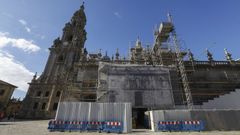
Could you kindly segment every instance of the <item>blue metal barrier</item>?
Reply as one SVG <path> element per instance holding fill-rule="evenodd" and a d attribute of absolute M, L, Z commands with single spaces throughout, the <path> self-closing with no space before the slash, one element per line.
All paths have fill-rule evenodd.
<path fill-rule="evenodd" d="M 65 125 L 63 121 L 59 121 L 51 120 L 48 125 L 48 126 L 49 131 L 64 131 L 65 127 Z"/>
<path fill-rule="evenodd" d="M 181 131 L 182 129 L 182 122 L 180 121 L 172 121 L 170 124 L 170 128 L 171 126 L 170 131 Z"/>
<path fill-rule="evenodd" d="M 109 121 L 105 122 L 104 126 L 103 131 L 109 133 L 122 133 L 123 131 L 123 123 L 122 122 L 114 121 Z"/>
<path fill-rule="evenodd" d="M 48 130 L 51 131 L 55 128 L 54 120 L 50 120 L 48 124 Z"/>
<path fill-rule="evenodd" d="M 103 129 L 103 122 L 93 121 L 89 122 L 87 122 L 87 125 L 86 130 L 89 131 L 97 131 L 101 132 Z"/>
<path fill-rule="evenodd" d="M 68 131 L 88 131 L 97 131 L 102 132 L 102 131 L 106 132 L 117 133 L 122 133 L 123 131 L 123 123 L 118 121 L 110 121 L 104 122 L 94 121 L 88 122 L 70 121 L 66 121 L 50 120 L 48 124 L 48 130 L 51 131 L 63 131 L 61 132 Z"/>
<path fill-rule="evenodd" d="M 73 121 L 69 122 L 71 121 L 63 121 L 51 120 L 50 122 L 49 120 L 48 126 L 48 130 L 51 131 L 85 131 L 86 129 L 86 124 L 87 126 L 86 122 L 81 122 Z"/>
<path fill-rule="evenodd" d="M 174 131 L 200 131 L 204 130 L 204 125 L 203 121 L 199 121 L 197 120 L 195 121 L 160 121 L 158 124 L 158 130 L 161 131 L 171 131 L 169 132 Z"/>
<path fill-rule="evenodd" d="M 68 123 L 67 122 L 66 129 L 64 130 L 73 131 L 81 131 L 79 132 L 84 131 L 86 130 L 86 122 L 72 121 Z"/>
<path fill-rule="evenodd" d="M 185 131 L 199 131 L 199 132 L 203 130 L 204 130 L 204 125 L 203 121 L 184 121 L 182 125 L 182 130 Z"/>
<path fill-rule="evenodd" d="M 158 124 L 158 130 L 161 131 L 167 131 L 165 121 L 160 121 Z"/>
<path fill-rule="evenodd" d="M 160 121 L 158 124 L 158 130 L 163 131 L 181 131 L 182 127 L 181 121 Z"/>
<path fill-rule="evenodd" d="M 198 120 L 197 130 L 199 131 L 203 131 L 205 126 L 203 121 L 201 119 L 199 122 Z"/>

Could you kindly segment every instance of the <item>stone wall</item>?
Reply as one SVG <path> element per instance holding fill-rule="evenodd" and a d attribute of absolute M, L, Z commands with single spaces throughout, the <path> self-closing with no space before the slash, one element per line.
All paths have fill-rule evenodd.
<path fill-rule="evenodd" d="M 0 110 L 5 108 L 6 106 L 7 108 L 7 105 L 12 95 L 14 90 L 16 87 L 6 84 L 2 84 L 0 81 Z"/>

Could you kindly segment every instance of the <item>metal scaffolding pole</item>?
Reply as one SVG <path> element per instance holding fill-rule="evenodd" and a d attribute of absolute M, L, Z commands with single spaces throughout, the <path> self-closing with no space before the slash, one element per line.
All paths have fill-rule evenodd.
<path fill-rule="evenodd" d="M 177 58 L 178 65 L 181 76 L 182 81 L 183 83 L 183 87 L 186 98 L 186 102 L 187 102 L 188 109 L 193 109 L 193 102 L 191 93 L 189 84 L 185 68 L 183 60 L 183 55 L 182 57 L 179 45 L 179 41 L 178 41 L 176 32 L 174 27 L 172 18 L 170 14 L 168 14 L 168 21 L 172 24 L 173 28 L 172 32 L 171 32 L 173 39 L 175 49 Z"/>

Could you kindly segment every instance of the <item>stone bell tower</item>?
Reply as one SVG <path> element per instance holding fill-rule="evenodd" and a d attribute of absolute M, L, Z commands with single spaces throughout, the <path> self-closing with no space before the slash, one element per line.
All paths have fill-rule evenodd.
<path fill-rule="evenodd" d="M 63 96 L 62 95 L 67 89 L 68 85 L 76 80 L 77 73 L 77 69 L 74 65 L 81 61 L 85 54 L 84 51 L 84 44 L 86 40 L 86 36 L 87 34 L 85 30 L 86 20 L 86 16 L 84 10 L 84 3 L 77 12 L 75 12 L 70 22 L 66 23 L 63 29 L 63 33 L 61 39 L 60 37 L 54 40 L 53 45 L 49 48 L 50 52 L 47 63 L 43 72 L 37 79 L 35 76 L 29 84 L 30 85 L 26 96 L 23 102 L 23 108 L 20 114 L 20 117 L 25 118 L 50 118 L 54 117 L 57 109 L 58 103 Z"/>
<path fill-rule="evenodd" d="M 86 34 L 85 28 L 86 22 L 86 18 L 84 10 L 84 5 L 82 5 L 80 9 L 81 10 L 76 11 L 73 16 L 70 22 L 66 23 L 64 28 L 63 29 L 62 39 L 58 38 L 54 40 L 54 43 L 50 49 L 49 47 L 50 53 L 50 55 L 46 66 L 42 76 L 48 78 L 45 80 L 52 80 L 52 81 L 56 80 L 57 75 L 59 75 L 64 72 L 72 73 L 74 69 L 74 63 L 79 62 L 81 58 L 82 53 L 86 39 Z M 52 68 L 55 67 L 57 68 Z M 70 79 L 72 78 L 67 78 Z"/>

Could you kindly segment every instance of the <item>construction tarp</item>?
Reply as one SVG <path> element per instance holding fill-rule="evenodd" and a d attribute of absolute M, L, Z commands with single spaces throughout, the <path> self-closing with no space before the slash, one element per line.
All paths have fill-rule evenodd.
<path fill-rule="evenodd" d="M 123 132 L 126 133 L 131 132 L 132 126 L 132 110 L 131 103 L 105 103 L 85 102 L 60 102 L 57 111 L 55 119 L 57 120 L 66 121 L 115 121 L 119 121 L 123 122 Z"/>
<path fill-rule="evenodd" d="M 176 120 L 180 121 L 189 120 L 202 120 L 204 123 L 204 129 L 208 131 L 211 130 L 227 130 L 225 131 L 232 130 L 240 130 L 240 110 L 210 110 L 205 109 L 207 110 L 158 110 L 150 111 L 150 115 L 151 125 L 153 131 L 158 131 L 157 124 L 160 121 L 172 121 Z"/>

